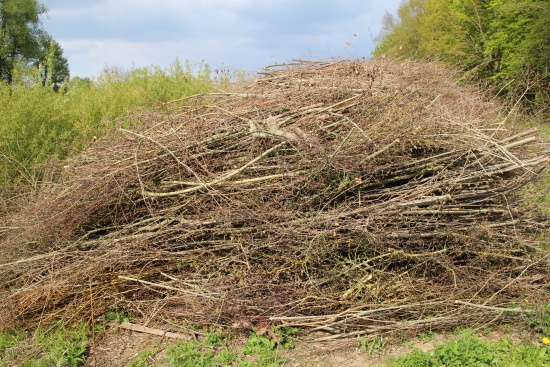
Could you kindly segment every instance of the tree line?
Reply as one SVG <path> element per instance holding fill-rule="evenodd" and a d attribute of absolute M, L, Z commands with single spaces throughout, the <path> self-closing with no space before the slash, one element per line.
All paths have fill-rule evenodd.
<path fill-rule="evenodd" d="M 63 82 L 68 81 L 70 76 L 68 61 L 63 55 L 63 50 L 57 41 L 43 29 L 40 19 L 48 10 L 45 5 L 35 0 L 0 0 L 0 80 L 10 85 L 15 81 L 20 81 L 25 84 L 39 84 L 50 87 L 56 90 L 61 86 Z"/>
<path fill-rule="evenodd" d="M 386 13 L 374 55 L 405 59 L 424 59 L 441 61 L 451 65 L 479 80 L 494 86 L 498 93 L 516 99 L 522 98 L 528 106 L 539 108 L 547 106 L 550 101 L 550 1 L 546 0 L 402 0 L 396 14 Z"/>

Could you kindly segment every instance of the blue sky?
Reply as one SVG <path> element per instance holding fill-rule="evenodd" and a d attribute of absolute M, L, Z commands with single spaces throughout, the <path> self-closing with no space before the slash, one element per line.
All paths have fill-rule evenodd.
<path fill-rule="evenodd" d="M 91 77 L 100 73 L 105 66 L 127 68 L 154 65 L 166 67 L 177 58 L 183 61 L 187 60 L 195 67 L 206 61 L 213 69 L 225 67 L 252 72 L 260 71 L 262 67 L 299 58 L 309 59 L 370 57 L 374 46 L 373 39 L 380 31 L 382 17 L 386 11 L 395 12 L 400 0 L 182 0 L 41 0 L 50 9 L 48 14 L 42 18 L 44 28 L 60 43 L 69 62 L 72 76 Z"/>

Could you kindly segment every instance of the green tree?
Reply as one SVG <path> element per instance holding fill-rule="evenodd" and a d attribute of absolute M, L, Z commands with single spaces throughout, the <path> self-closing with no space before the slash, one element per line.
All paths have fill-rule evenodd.
<path fill-rule="evenodd" d="M 486 35 L 491 19 L 487 0 L 450 1 L 446 0 L 405 0 L 400 5 L 397 12 L 397 18 L 388 13 L 383 19 L 383 27 L 375 53 L 401 58 L 426 59 L 435 59 L 459 65 L 464 71 L 482 65 L 490 70 L 490 55 L 486 54 L 487 46 Z"/>
<path fill-rule="evenodd" d="M 414 58 L 423 57 L 423 55 L 419 55 L 421 41 L 420 40 L 420 27 L 425 11 L 424 4 L 426 0 L 410 0 L 406 1 L 402 1 L 397 11 L 397 17 L 387 11 L 383 19 L 382 31 L 378 38 L 379 43 L 375 52 L 378 54 L 388 54 L 388 56 L 399 58 Z"/>
<path fill-rule="evenodd" d="M 92 84 L 92 83 L 91 79 L 87 77 L 82 77 L 84 78 L 77 76 L 73 77 L 68 81 L 63 84 L 63 91 L 67 91 L 75 89 L 80 89 L 91 88 Z"/>
<path fill-rule="evenodd" d="M 422 39 L 421 45 L 427 57 L 436 57 L 444 61 L 458 66 L 463 70 L 477 69 L 478 75 L 488 76 L 493 68 L 493 56 L 487 52 L 487 32 L 492 16 L 487 7 L 487 0 L 448 1 L 434 0 L 426 0 L 425 5 L 426 10 L 421 29 Z"/>
<path fill-rule="evenodd" d="M 13 82 L 15 69 L 24 65 L 42 66 L 43 84 L 54 85 L 58 87 L 62 80 L 68 78 L 68 66 L 67 61 L 62 55 L 62 48 L 41 28 L 40 16 L 47 12 L 47 8 L 36 0 L 0 0 L 0 78 L 9 84 Z"/>
<path fill-rule="evenodd" d="M 541 107 L 550 101 L 549 73 L 550 65 L 550 2 L 546 0 L 403 0 L 395 15 L 385 14 L 375 54 L 397 58 L 426 59 L 443 61 L 463 71 L 468 72 L 479 80 L 495 84 L 498 90 L 515 98 L 526 96 L 528 101 L 537 101 Z"/>
<path fill-rule="evenodd" d="M 517 93 L 512 94 L 524 93 L 536 102 L 545 103 L 550 102 L 550 2 L 546 0 L 517 0 L 513 1 L 493 0 L 489 7 L 496 15 L 491 24 L 487 42 L 487 52 L 499 56 L 492 78 L 500 84 L 510 83 L 510 89 L 515 88 Z"/>
<path fill-rule="evenodd" d="M 63 83 L 69 80 L 70 76 L 69 68 L 67 59 L 63 55 L 63 50 L 57 41 L 48 36 L 42 40 L 42 54 L 37 66 L 39 70 L 42 80 L 41 82 L 43 86 L 47 86 L 57 91 Z"/>

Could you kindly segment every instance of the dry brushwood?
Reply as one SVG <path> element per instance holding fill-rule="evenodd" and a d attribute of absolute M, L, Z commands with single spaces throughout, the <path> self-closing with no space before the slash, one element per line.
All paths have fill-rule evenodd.
<path fill-rule="evenodd" d="M 202 324 L 232 327 L 274 324 L 295 325 L 328 333 L 328 338 L 405 330 L 437 329 L 512 319 L 529 311 L 515 305 L 527 299 L 547 301 L 548 259 L 530 235 L 544 227 L 544 217 L 535 218 L 519 204 L 518 189 L 535 178 L 546 165 L 549 157 L 533 130 L 518 131 L 509 126 L 512 120 L 501 114 L 498 104 L 485 102 L 480 91 L 460 84 L 449 72 L 432 64 L 394 63 L 384 60 L 330 62 L 299 62 L 266 68 L 260 79 L 233 91 L 194 96 L 163 111 L 134 114 L 130 126 L 94 143 L 83 154 L 67 162 L 57 181 L 45 185 L 27 208 L 11 215 L 3 227 L 12 229 L 2 234 L 4 260 L 0 267 L 3 302 L 0 309 L 0 329 L 24 322 L 30 325 L 55 319 L 89 320 L 109 310 L 126 309 L 156 325 Z"/>

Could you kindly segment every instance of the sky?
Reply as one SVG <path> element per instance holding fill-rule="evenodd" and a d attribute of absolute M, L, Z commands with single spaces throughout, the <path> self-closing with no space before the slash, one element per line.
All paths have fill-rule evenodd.
<path fill-rule="evenodd" d="M 311 60 L 334 58 L 369 58 L 374 47 L 374 39 L 380 31 L 382 18 L 386 11 L 395 12 L 401 0 L 173 0 L 40 0 L 50 11 L 41 18 L 44 29 L 60 43 L 69 62 L 71 76 L 95 77 L 106 67 L 117 67 L 125 70 L 135 67 L 154 66 L 167 67 L 177 59 L 183 62 L 187 61 L 197 70 L 203 62 L 213 68 L 254 73 L 266 66 L 289 61 L 296 58 Z"/>

